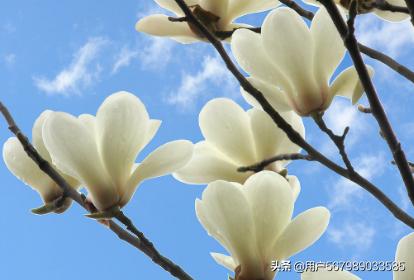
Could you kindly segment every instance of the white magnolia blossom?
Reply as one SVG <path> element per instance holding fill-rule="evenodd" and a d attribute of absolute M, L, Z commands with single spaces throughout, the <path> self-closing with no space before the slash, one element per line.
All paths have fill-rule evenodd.
<path fill-rule="evenodd" d="M 212 182 L 216 180 L 222 180 L 243 183 L 253 172 L 237 172 L 238 167 L 248 166 L 277 155 L 283 154 L 296 153 L 300 151 L 300 147 L 292 143 L 281 129 L 277 127 L 268 115 L 262 110 L 255 108 L 245 111 L 234 101 L 224 98 L 218 98 L 210 101 L 204 106 L 199 115 L 199 125 L 205 140 L 195 144 L 193 157 L 185 167 L 174 173 L 176 179 L 189 184 L 203 184 Z M 305 131 L 301 118 L 293 111 L 281 113 L 287 122 L 304 137 Z M 266 169 L 279 172 L 290 162 L 286 161 L 279 161 L 269 165 Z M 295 176 L 287 176 L 294 189 L 299 189 L 299 183 Z"/>
<path fill-rule="evenodd" d="M 196 201 L 196 213 L 199 220 L 208 233 L 218 241 L 229 252 L 231 256 L 224 255 L 212 252 L 212 257 L 221 265 L 236 273 L 236 279 L 257 279 L 270 280 L 274 278 L 275 273 L 271 268 L 272 261 L 284 260 L 308 247 L 318 240 L 327 228 L 330 217 L 329 211 L 323 207 L 315 207 L 300 214 L 292 220 L 292 214 L 294 206 L 294 196 L 289 185 L 284 177 L 274 172 L 268 171 L 262 171 L 250 177 L 244 185 L 223 181 L 217 181 L 210 183 L 203 193 L 202 199 Z"/>
<path fill-rule="evenodd" d="M 395 265 L 398 266 L 393 269 L 393 280 L 414 280 L 414 233 L 411 233 L 400 240 L 397 247 L 395 259 Z M 326 269 L 319 269 L 315 272 L 304 272 L 301 279 L 304 280 L 360 280 L 360 278 L 349 272 L 345 271 L 334 271 L 331 269 L 324 268 Z"/>
<path fill-rule="evenodd" d="M 386 11 L 372 7 L 372 5 L 378 0 L 359 0 L 359 5 L 358 9 L 359 13 L 367 13 L 372 12 L 378 17 L 391 22 L 398 22 L 406 19 L 410 17 L 410 15 L 406 13 Z M 338 7 L 346 13 L 348 12 L 348 8 L 352 0 L 334 0 Z M 385 0 L 389 4 L 401 7 L 407 7 L 405 0 Z M 323 5 L 316 0 L 301 0 L 310 5 L 319 7 Z"/>
<path fill-rule="evenodd" d="M 91 201 L 98 210 L 104 211 L 116 206 L 123 207 L 131 198 L 137 187 L 143 180 L 160 176 L 170 173 L 184 166 L 192 156 L 192 142 L 182 140 L 170 142 L 161 146 L 151 153 L 140 164 L 135 164 L 135 160 L 138 154 L 149 143 L 156 133 L 161 123 L 159 120 L 150 120 L 144 104 L 135 95 L 125 92 L 119 92 L 107 97 L 99 108 L 96 116 L 84 114 L 77 118 L 69 114 L 61 112 L 54 112 L 47 119 L 43 128 L 43 136 L 45 144 L 51 155 L 53 161 L 59 169 L 77 179 L 87 188 Z"/>
<path fill-rule="evenodd" d="M 249 30 L 238 30 L 234 33 L 231 46 L 235 57 L 241 67 L 252 76 L 247 79 L 260 90 L 275 109 L 279 111 L 294 110 L 300 115 L 304 116 L 323 111 L 329 107 L 335 95 L 340 95 L 350 98 L 355 104 L 363 94 L 363 89 L 360 83 L 359 78 L 354 67 L 347 68 L 337 76 L 333 83 L 328 83 L 345 55 L 345 49 L 343 42 L 329 16 L 324 8 L 319 9 L 313 20 L 310 29 L 298 14 L 289 8 L 279 8 L 268 14 L 264 22 L 261 35 Z M 242 89 L 242 94 L 251 105 L 258 106 L 258 102 Z"/>
<path fill-rule="evenodd" d="M 212 31 L 230 31 L 240 27 L 245 27 L 248 25 L 232 23 L 236 19 L 247 14 L 260 12 L 277 7 L 280 3 L 276 0 L 186 0 L 186 4 L 190 6 L 196 16 Z M 182 43 L 191 43 L 203 40 L 203 36 L 197 33 L 197 29 L 186 22 L 171 22 L 167 15 L 159 14 L 154 14 L 139 20 L 136 25 L 136 30 L 142 32 L 157 36 L 166 36 Z M 177 17 L 182 17 L 185 15 L 174 0 L 154 0 L 158 5 L 168 10 Z"/>
<path fill-rule="evenodd" d="M 42 199 L 45 204 L 51 203 L 62 196 L 63 192 L 61 188 L 46 174 L 40 169 L 37 165 L 27 154 L 24 150 L 22 145 L 16 137 L 11 137 L 3 144 L 3 158 L 9 170 L 17 177 L 26 184 L 30 186 L 39 193 Z M 52 113 L 52 111 L 44 111 L 36 120 L 32 129 L 33 145 L 42 158 L 51 163 L 51 158 L 49 153 L 44 144 L 44 141 L 42 135 L 42 128 L 45 121 Z M 77 188 L 79 187 L 79 183 L 73 178 L 62 173 L 60 173 L 64 178 L 72 187 Z M 70 205 L 71 200 L 66 200 L 64 205 L 60 208 L 55 210 L 56 213 L 60 213 L 67 209 Z M 55 169 L 57 167 L 52 165 Z"/>

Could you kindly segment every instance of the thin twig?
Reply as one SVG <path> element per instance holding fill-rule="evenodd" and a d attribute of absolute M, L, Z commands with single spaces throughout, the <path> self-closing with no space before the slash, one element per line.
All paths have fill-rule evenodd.
<path fill-rule="evenodd" d="M 396 12 L 409 14 L 409 9 L 406 7 L 393 5 L 389 3 L 386 1 L 376 1 L 372 3 L 372 7 L 375 8 L 379 10 L 392 12 Z"/>
<path fill-rule="evenodd" d="M 25 135 L 21 131 L 15 122 L 12 116 L 6 107 L 0 102 L 0 111 L 8 124 L 10 130 L 18 139 L 29 157 L 38 165 L 40 169 L 50 177 L 58 186 L 62 188 L 65 197 L 69 197 L 89 212 L 91 208 L 87 204 L 81 194 L 69 185 L 65 180 L 47 161 L 43 159 Z M 193 280 L 184 270 L 167 258 L 161 255 L 151 242 L 144 236 L 144 234 L 133 227 L 134 231 L 130 230 L 138 237 L 134 236 L 122 228 L 110 219 L 106 224 L 119 238 L 127 242 L 135 247 L 151 258 L 153 262 L 158 265 L 178 279 L 187 280 Z M 118 217 L 116 217 L 120 222 L 125 224 L 129 229 L 132 224 L 123 213 Z M 128 220 L 128 223 L 124 223 Z"/>
<path fill-rule="evenodd" d="M 298 153 L 293 153 L 295 154 L 284 154 L 278 155 L 254 164 L 249 166 L 241 167 L 236 170 L 239 172 L 247 172 L 251 171 L 256 173 L 261 171 L 263 170 L 269 165 L 273 163 L 278 161 L 289 160 L 304 160 L 311 161 L 313 160 L 311 156 Z"/>
<path fill-rule="evenodd" d="M 372 112 L 371 108 L 367 107 L 362 106 L 364 105 L 359 104 L 357 107 L 358 110 L 363 113 L 367 114 L 371 114 Z"/>
<path fill-rule="evenodd" d="M 296 131 L 292 127 L 270 104 L 261 92 L 254 87 L 243 75 L 238 69 L 229 56 L 220 41 L 194 16 L 189 8 L 183 0 L 174 0 L 191 22 L 207 39 L 214 47 L 225 63 L 228 69 L 238 81 L 243 89 L 256 99 L 263 109 L 272 119 L 277 126 L 284 131 L 289 139 L 294 143 L 301 147 L 314 159 L 338 174 L 350 180 L 364 188 L 380 202 L 398 219 L 412 228 L 414 228 L 414 219 L 397 205 L 378 188 L 358 173 L 351 174 L 345 169 L 330 160 L 318 151 L 312 146 Z"/>
<path fill-rule="evenodd" d="M 405 2 L 409 11 L 409 13 L 411 17 L 411 22 L 414 26 L 414 1 L 412 0 L 405 0 Z"/>
<path fill-rule="evenodd" d="M 398 168 L 407 190 L 408 195 L 412 203 L 414 204 L 414 180 L 404 152 L 398 139 L 394 132 L 385 112 L 369 74 L 358 47 L 358 43 L 353 32 L 353 24 L 350 29 L 344 21 L 335 3 L 331 0 L 319 0 L 326 8 L 339 32 L 344 41 L 344 43 L 354 63 L 354 65 L 367 96 L 373 114 L 380 128 L 383 133 Z"/>

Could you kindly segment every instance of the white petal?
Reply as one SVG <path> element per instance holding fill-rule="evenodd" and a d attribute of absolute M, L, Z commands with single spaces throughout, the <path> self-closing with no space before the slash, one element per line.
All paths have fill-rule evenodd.
<path fill-rule="evenodd" d="M 88 114 L 82 114 L 78 116 L 78 119 L 86 126 L 87 126 L 91 133 L 91 134 L 96 136 L 96 117 L 92 115 Z"/>
<path fill-rule="evenodd" d="M 254 13 L 262 12 L 271 9 L 275 8 L 280 4 L 279 1 L 275 0 L 263 0 L 259 1 L 255 0 L 229 0 L 229 6 L 228 15 L 231 19 L 235 19 L 244 15 Z"/>
<path fill-rule="evenodd" d="M 137 31 L 146 33 L 152 35 L 156 36 L 171 37 L 176 40 L 183 43 L 189 43 L 201 40 L 190 28 L 186 22 L 171 22 L 166 15 L 156 14 L 155 15 L 151 15 L 142 19 L 137 22 L 135 27 Z"/>
<path fill-rule="evenodd" d="M 258 248 L 262 258 L 267 260 L 271 257 L 270 253 L 273 253 L 271 244 L 274 244 L 279 235 L 285 228 L 291 219 L 293 208 L 293 193 L 286 179 L 275 172 L 269 171 L 263 171 L 253 175 L 248 179 L 243 187 L 245 188 L 247 197 L 253 210 L 253 220 L 255 224 L 257 243 Z"/>
<path fill-rule="evenodd" d="M 319 7 L 321 6 L 320 2 L 319 2 L 316 0 L 302 0 L 303 2 L 309 5 Z"/>
<path fill-rule="evenodd" d="M 291 106 L 286 93 L 281 91 L 280 89 L 270 83 L 264 82 L 260 80 L 253 77 L 248 77 L 247 80 L 258 90 L 263 94 L 265 98 L 271 105 L 275 110 L 279 112 L 283 112 L 292 110 L 292 104 Z M 261 108 L 261 106 L 253 96 L 247 92 L 242 88 L 241 89 L 242 95 L 249 104 L 256 107 Z"/>
<path fill-rule="evenodd" d="M 211 255 L 216 262 L 229 270 L 234 272 L 237 266 L 234 260 L 231 256 L 227 256 L 222 254 L 216 253 L 211 253 Z"/>
<path fill-rule="evenodd" d="M 183 15 L 184 13 L 174 0 L 154 0 L 159 6 L 172 12 L 176 14 L 177 15 Z M 196 0 L 185 0 L 185 3 L 189 6 L 191 6 L 197 4 L 198 1 Z"/>
<path fill-rule="evenodd" d="M 199 0 L 200 5 L 204 10 L 208 11 L 221 18 L 222 18 L 226 17 L 228 5 L 228 0 Z"/>
<path fill-rule="evenodd" d="M 18 139 L 15 137 L 11 137 L 3 144 L 3 158 L 8 169 L 18 178 L 26 184 L 30 186 L 40 194 L 45 202 L 50 202 L 59 197 L 62 193 L 61 189 L 35 164 L 33 160 L 29 158 Z"/>
<path fill-rule="evenodd" d="M 144 104 L 134 95 L 126 92 L 120 92 L 111 95 L 104 101 L 98 110 L 96 120 L 98 141 L 101 157 L 108 173 L 111 175 L 114 185 L 119 189 L 124 185 L 129 178 L 133 164 L 146 139 L 146 135 L 149 128 L 149 117 Z"/>
<path fill-rule="evenodd" d="M 399 13 L 395 12 L 383 11 L 378 9 L 374 9 L 374 14 L 383 19 L 388 20 L 386 21 L 397 22 L 402 21 L 408 18 L 409 18 L 410 15 L 405 13 Z M 405 7 L 407 6 L 405 0 L 387 0 L 388 3 L 392 5 L 403 7 Z"/>
<path fill-rule="evenodd" d="M 261 262 L 257 251 L 252 212 L 249 202 L 244 193 L 244 188 L 239 185 L 223 181 L 217 181 L 210 184 L 204 191 L 202 196 L 202 200 L 196 203 L 197 215 L 201 213 L 209 223 L 203 225 L 209 233 L 215 237 L 215 232 L 219 232 L 221 236 L 218 241 L 222 238 L 226 238 L 230 252 L 236 263 L 238 263 L 246 270 L 252 272 L 253 275 L 258 275 L 258 279 L 262 277 L 263 270 Z M 203 223 L 204 219 L 200 219 L 200 222 Z"/>
<path fill-rule="evenodd" d="M 310 30 L 313 38 L 314 46 L 314 69 L 317 82 L 323 85 L 328 85 L 330 78 L 343 58 L 346 50 L 342 40 L 332 20 L 324 7 L 321 7 L 314 16 Z"/>
<path fill-rule="evenodd" d="M 318 268 L 318 270 L 314 272 L 306 272 L 302 273 L 301 278 L 303 280 L 360 280 L 360 278 L 347 271 L 335 271 L 334 268 L 329 268 L 329 270 L 326 268 Z"/>
<path fill-rule="evenodd" d="M 405 270 L 394 271 L 394 280 L 410 280 L 414 279 L 414 253 L 413 255 L 414 249 L 414 233 L 411 233 L 400 240 L 397 247 L 396 254 L 396 262 L 401 263 L 405 262 Z"/>
<path fill-rule="evenodd" d="M 252 174 L 248 172 L 238 172 L 236 169 L 240 167 L 229 158 L 204 141 L 196 144 L 195 143 L 193 156 L 186 166 L 175 173 L 174 176 L 179 181 L 189 184 L 207 184 L 214 181 L 219 180 L 242 183 Z"/>
<path fill-rule="evenodd" d="M 349 67 L 340 73 L 336 78 L 332 84 L 330 88 L 331 96 L 340 95 L 348 98 L 352 100 L 352 104 L 355 104 L 360 98 L 363 94 L 364 90 L 360 82 L 360 80 L 355 68 L 353 67 Z M 373 76 L 374 72 L 373 68 L 367 65 L 367 68 L 369 72 L 370 76 Z"/>
<path fill-rule="evenodd" d="M 301 187 L 299 179 L 295 176 L 288 175 L 287 177 L 289 184 L 290 185 L 293 196 L 294 201 L 296 201 L 299 194 L 301 190 Z"/>
<path fill-rule="evenodd" d="M 84 184 L 93 197 L 93 202 L 99 210 L 105 210 L 118 202 L 118 194 L 103 166 L 97 149 L 97 145 L 93 136 L 89 128 L 80 120 L 68 114 L 60 112 L 53 112 L 47 119 L 43 126 L 43 136 L 45 145 L 50 153 L 54 164 L 63 172 L 75 178 Z"/>
<path fill-rule="evenodd" d="M 323 207 L 315 207 L 304 212 L 299 215 L 290 223 L 277 241 L 274 247 L 274 254 L 276 255 L 276 259 L 286 259 L 310 246 L 319 239 L 321 235 L 325 232 L 329 222 L 330 216 L 329 210 Z"/>
<path fill-rule="evenodd" d="M 253 138 L 250 127 L 248 114 L 237 104 L 233 100 L 222 98 L 218 98 L 210 101 L 204 106 L 199 116 L 199 125 L 203 135 L 208 143 L 216 148 L 239 164 L 240 166 L 248 164 L 254 163 L 255 159 L 255 154 Z"/>
<path fill-rule="evenodd" d="M 273 63 L 277 65 L 289 79 L 296 89 L 297 94 L 305 95 L 309 98 L 314 96 L 307 96 L 320 91 L 314 77 L 313 68 L 313 54 L 314 46 L 312 37 L 309 29 L 301 17 L 295 12 L 289 8 L 282 7 L 274 10 L 266 18 L 262 27 L 262 37 L 265 50 L 268 56 L 272 59 Z"/>
<path fill-rule="evenodd" d="M 273 85 L 281 86 L 285 91 L 291 91 L 291 85 L 282 72 L 273 64 L 271 59 L 268 57 L 264 48 L 261 35 L 252 31 L 245 29 L 241 29 L 234 32 L 231 42 L 231 46 L 232 52 L 238 63 L 243 69 L 245 71 L 255 78 Z"/>
<path fill-rule="evenodd" d="M 159 128 L 162 122 L 159 120 L 150 120 L 146 135 L 142 144 L 141 150 L 147 146 L 152 139 L 153 139 Z"/>
<path fill-rule="evenodd" d="M 47 110 L 41 113 L 41 114 L 36 120 L 33 126 L 32 131 L 33 144 L 36 149 L 43 158 L 49 162 L 51 162 L 51 159 L 49 153 L 46 148 L 44 144 L 42 133 L 42 131 L 43 125 L 45 121 L 49 116 L 52 112 L 53 111 Z"/>
<path fill-rule="evenodd" d="M 128 182 L 123 190 L 123 195 L 120 203 L 123 207 L 131 198 L 136 189 L 138 184 L 144 180 L 151 178 L 159 177 L 176 171 L 185 166 L 191 158 L 193 153 L 193 145 L 191 142 L 184 140 L 179 140 L 175 141 L 169 142 L 159 147 L 147 156 L 138 166 L 132 174 Z"/>

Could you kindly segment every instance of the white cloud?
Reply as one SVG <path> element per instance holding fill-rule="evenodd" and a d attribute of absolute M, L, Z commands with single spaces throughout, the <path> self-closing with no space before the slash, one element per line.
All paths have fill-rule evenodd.
<path fill-rule="evenodd" d="M 90 85 L 99 78 L 99 74 L 101 71 L 101 66 L 96 61 L 99 54 L 102 49 L 108 42 L 106 39 L 99 37 L 95 38 L 91 38 L 75 53 L 72 61 L 69 66 L 65 68 L 57 74 L 55 78 L 51 80 L 43 77 L 34 77 L 35 85 L 41 90 L 49 94 L 55 94 L 68 95 L 72 93 L 78 94 L 81 89 Z"/>
<path fill-rule="evenodd" d="M 172 52 L 173 48 L 176 43 L 170 39 L 164 38 L 154 37 L 150 37 L 148 43 L 145 43 L 145 46 L 139 54 L 139 58 L 140 62 L 142 68 L 147 69 L 153 69 L 157 70 L 162 68 L 166 66 L 170 61 L 172 57 Z"/>
<path fill-rule="evenodd" d="M 355 204 L 355 200 L 362 197 L 362 195 L 367 192 L 359 186 L 345 178 L 341 177 L 334 185 L 329 187 L 330 198 L 329 207 L 336 210 L 340 209 L 344 210 L 349 209 L 354 209 Z M 384 171 L 385 167 L 388 162 L 385 160 L 384 155 L 381 154 L 377 155 L 368 155 L 362 156 L 354 161 L 358 163 L 355 168 L 362 176 L 371 181 L 374 177 L 381 175 Z"/>
<path fill-rule="evenodd" d="M 361 17 L 361 19 L 358 23 L 357 30 L 358 30 L 357 37 L 362 43 L 380 50 L 394 57 L 402 56 L 411 50 L 411 46 L 414 42 L 414 30 L 409 20 L 397 24 L 393 24 L 379 19 L 371 15 L 369 16 Z"/>
<path fill-rule="evenodd" d="M 116 74 L 121 68 L 129 66 L 132 60 L 138 56 L 138 51 L 130 49 L 129 47 L 125 46 L 124 46 L 116 57 L 115 62 L 112 68 L 112 74 Z"/>
<path fill-rule="evenodd" d="M 182 76 L 181 83 L 178 89 L 170 94 L 167 99 L 168 103 L 187 109 L 193 106 L 196 100 L 201 96 L 207 95 L 211 96 L 213 90 L 212 86 L 220 87 L 220 96 L 224 95 L 228 96 L 235 91 L 238 86 L 220 59 L 216 57 L 206 56 L 202 64 L 202 68 L 197 74 L 186 73 Z"/>
<path fill-rule="evenodd" d="M 6 66 L 10 67 L 14 65 L 16 61 L 16 54 L 12 53 L 7 53 L 9 54 L 4 55 L 3 59 L 5 64 L 6 64 Z"/>
<path fill-rule="evenodd" d="M 366 223 L 360 221 L 358 222 L 343 222 L 340 226 L 332 227 L 327 231 L 328 240 L 343 249 L 345 249 L 355 253 L 358 253 L 367 249 L 371 247 L 372 244 L 375 237 L 376 232 L 375 228 L 371 226 Z"/>

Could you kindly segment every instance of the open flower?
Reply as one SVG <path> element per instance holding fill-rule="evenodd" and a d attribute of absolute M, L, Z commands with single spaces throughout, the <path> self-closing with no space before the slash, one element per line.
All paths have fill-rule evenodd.
<path fill-rule="evenodd" d="M 414 233 L 411 233 L 400 240 L 397 247 L 396 253 L 395 262 L 393 266 L 393 280 L 410 280 L 414 279 Z M 349 272 L 345 271 L 334 271 L 331 269 L 324 268 L 326 269 L 318 269 L 318 271 L 312 272 L 303 272 L 301 280 L 321 280 L 325 279 L 334 280 L 360 280 L 360 278 Z"/>
<path fill-rule="evenodd" d="M 333 82 L 329 84 L 331 77 L 342 60 L 345 54 L 343 42 L 329 16 L 324 8 L 319 9 L 313 20 L 310 29 L 298 14 L 289 8 L 278 8 L 269 14 L 264 21 L 261 35 L 249 30 L 237 30 L 233 36 L 231 45 L 235 58 L 243 69 L 252 76 L 247 79 L 261 92 L 277 111 L 295 110 L 299 115 L 306 116 L 326 110 L 331 103 L 334 96 L 339 95 L 349 97 L 355 104 L 364 93 L 354 66 L 348 68 L 338 75 Z M 242 93 L 248 102 L 257 107 L 257 101 L 242 89 Z"/>
<path fill-rule="evenodd" d="M 218 98 L 210 101 L 204 106 L 199 115 L 199 125 L 205 140 L 195 144 L 194 155 L 188 164 L 174 174 L 176 179 L 189 184 L 203 184 L 212 182 L 216 180 L 222 180 L 243 183 L 251 176 L 253 172 L 237 172 L 238 167 L 248 166 L 277 155 L 283 154 L 296 153 L 300 151 L 300 147 L 290 141 L 284 132 L 274 124 L 270 117 L 262 110 L 254 108 L 246 112 L 234 101 L 224 98 Z M 291 111 L 281 114 L 289 124 L 304 137 L 305 132 L 301 118 Z M 287 165 L 289 161 L 280 161 L 267 166 L 268 170 L 279 172 Z M 289 181 L 296 186 L 295 189 L 299 188 L 298 180 L 293 176 L 288 176 Z"/>
<path fill-rule="evenodd" d="M 247 14 L 260 12 L 277 7 L 280 3 L 276 0 L 186 0 L 186 4 L 189 5 L 196 17 L 206 25 L 212 32 L 221 31 L 231 31 L 240 27 L 246 27 L 246 25 L 233 23 L 234 20 Z M 197 28 L 186 22 L 174 22 L 170 21 L 168 16 L 160 14 L 155 14 L 144 18 L 138 21 L 136 25 L 136 30 L 142 32 L 157 36 L 166 36 L 182 43 L 190 43 L 204 40 L 203 36 L 197 30 Z M 174 0 L 154 0 L 158 5 L 170 11 L 178 17 L 184 17 L 184 14 Z"/>
<path fill-rule="evenodd" d="M 61 112 L 53 112 L 46 121 L 43 128 L 43 135 L 45 144 L 51 155 L 53 161 L 59 169 L 77 179 L 87 188 L 91 201 L 98 210 L 105 211 L 117 206 L 122 207 L 130 200 L 137 187 L 143 180 L 164 175 L 174 171 L 185 165 L 192 156 L 192 143 L 184 140 L 170 142 L 161 146 L 151 153 L 139 164 L 135 164 L 135 160 L 138 154 L 152 139 L 160 126 L 160 120 L 150 120 L 144 104 L 135 96 L 126 92 L 119 92 L 108 97 L 99 108 L 96 117 L 89 115 L 82 115 L 77 118 L 69 114 Z"/>
<path fill-rule="evenodd" d="M 394 12 L 379 9 L 375 7 L 376 0 L 359 0 L 357 6 L 358 4 L 358 13 L 362 14 L 371 12 L 380 18 L 392 22 L 398 22 L 406 19 L 410 16 L 408 13 Z M 351 0 L 334 0 L 340 9 L 347 13 L 351 2 Z M 406 3 L 405 0 L 386 0 L 386 2 L 392 5 L 402 7 L 406 7 Z M 310 5 L 319 7 L 323 5 L 316 0 L 304 0 L 302 1 Z"/>
<path fill-rule="evenodd" d="M 282 176 L 274 172 L 262 171 L 250 177 L 243 185 L 222 181 L 211 182 L 203 192 L 202 199 L 196 201 L 196 213 L 200 222 L 210 235 L 216 239 L 229 252 L 231 256 L 214 253 L 212 255 L 217 262 L 232 271 L 236 271 L 236 279 L 255 279 L 272 280 L 275 274 L 271 268 L 272 261 L 284 260 L 312 245 L 324 232 L 329 224 L 330 212 L 325 207 L 315 207 L 300 214 L 291 221 L 294 204 L 294 197 L 289 185 Z"/>
<path fill-rule="evenodd" d="M 56 200 L 62 197 L 63 193 L 62 189 L 45 173 L 41 170 L 33 160 L 27 155 L 18 139 L 15 137 L 11 137 L 3 144 L 3 158 L 9 170 L 17 177 L 26 184 L 30 186 L 39 193 L 45 205 L 53 203 Z M 51 158 L 49 153 L 44 144 L 42 133 L 42 128 L 45 121 L 52 113 L 51 111 L 44 111 L 37 119 L 34 124 L 32 131 L 33 145 L 42 158 L 51 163 Z M 64 211 L 71 205 L 71 199 L 65 199 L 60 207 L 51 210 L 56 213 L 60 213 Z M 73 178 L 62 173 L 60 173 L 69 184 L 74 188 L 79 187 L 79 183 Z M 57 167 L 52 165 L 55 169 Z"/>

